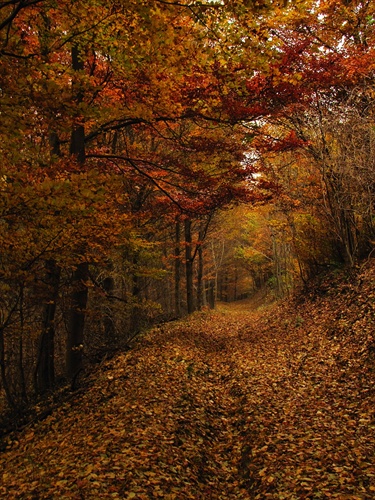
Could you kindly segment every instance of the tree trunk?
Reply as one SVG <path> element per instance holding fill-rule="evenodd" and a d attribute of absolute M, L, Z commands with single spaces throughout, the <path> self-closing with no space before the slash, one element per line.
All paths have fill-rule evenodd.
<path fill-rule="evenodd" d="M 53 387 L 55 380 L 54 353 L 55 327 L 54 323 L 55 319 L 56 305 L 59 291 L 60 275 L 60 269 L 55 260 L 51 259 L 45 262 L 46 270 L 46 278 L 48 290 L 48 300 L 44 305 L 42 331 L 39 341 L 37 365 L 35 371 L 35 379 L 34 383 L 36 392 L 43 393 Z"/>
<path fill-rule="evenodd" d="M 45 263 L 47 290 L 48 298 L 45 302 L 43 307 L 42 324 L 42 332 L 39 341 L 37 362 L 34 374 L 34 388 L 37 393 L 42 393 L 52 388 L 55 380 L 54 351 L 55 325 L 54 326 L 56 308 L 56 304 L 58 297 L 61 270 L 54 259 L 48 259 Z M 59 157 L 61 156 L 59 136 L 54 132 L 50 132 L 49 141 L 51 151 L 52 161 L 54 156 Z"/>
<path fill-rule="evenodd" d="M 237 266 L 235 266 L 234 273 L 234 283 L 233 300 L 236 301 L 237 301 L 238 296 L 237 296 L 238 278 L 238 270 Z"/>
<path fill-rule="evenodd" d="M 176 317 L 181 317 L 181 288 L 180 290 L 181 282 L 181 252 L 180 243 L 181 245 L 180 236 L 180 223 L 176 221 L 175 232 L 175 287 L 174 291 L 175 303 L 175 313 Z"/>
<path fill-rule="evenodd" d="M 197 285 L 197 309 L 201 311 L 203 304 L 203 268 L 204 264 L 203 259 L 203 253 L 202 242 L 203 236 L 202 231 L 199 232 L 198 255 L 198 262 Z"/>
<path fill-rule="evenodd" d="M 114 316 L 111 305 L 109 305 L 103 319 L 103 323 L 105 339 L 106 344 L 110 346 L 114 344 L 115 336 L 115 331 Z M 115 283 L 113 277 L 109 276 L 104 279 L 103 284 L 103 288 L 109 298 L 113 294 Z M 111 300 L 110 298 L 107 300 Z"/>
<path fill-rule="evenodd" d="M 215 281 L 216 280 L 212 279 L 209 281 L 208 294 L 208 302 L 210 309 L 214 309 L 215 307 Z"/>
<path fill-rule="evenodd" d="M 199 254 L 198 285 L 198 307 L 201 307 L 202 303 L 202 298 L 203 292 L 202 288 L 203 262 L 202 245 L 207 233 L 212 216 L 212 212 L 201 222 L 198 237 L 198 241 L 193 252 L 192 233 L 192 220 L 186 219 L 184 224 L 185 236 L 185 249 L 186 271 L 186 281 L 187 303 L 188 315 L 195 311 L 194 292 L 194 266 L 193 266 L 196 255 Z"/>
<path fill-rule="evenodd" d="M 5 328 L 1 327 L 0 330 L 0 370 L 2 386 L 4 390 L 8 404 L 14 409 L 17 406 L 12 393 L 11 389 L 10 389 L 7 375 L 6 370 L 5 348 L 4 333 Z"/>
<path fill-rule="evenodd" d="M 137 269 L 139 261 L 138 254 L 134 254 L 132 261 L 133 266 L 132 287 L 132 302 L 131 311 L 130 326 L 130 330 L 131 335 L 137 333 L 141 330 L 142 326 L 142 320 L 140 306 L 140 300 L 141 288 L 139 278 L 137 275 Z"/>
<path fill-rule="evenodd" d="M 66 366 L 67 376 L 74 381 L 82 367 L 83 343 L 84 335 L 85 313 L 87 304 L 88 294 L 87 282 L 89 277 L 88 268 L 88 263 L 84 261 L 84 249 L 81 249 L 82 260 L 77 266 L 73 274 L 72 281 L 72 291 L 70 307 L 67 324 L 67 341 Z M 77 123 L 73 128 L 71 136 L 70 149 L 70 153 L 75 157 L 77 162 L 83 166 L 85 159 L 85 131 L 83 123 L 83 119 L 77 112 Z M 72 48 L 72 67 L 74 71 L 82 71 L 84 67 L 83 61 L 80 56 L 80 49 L 75 43 Z M 83 100 L 83 96 L 82 91 L 78 89 L 73 97 L 76 101 L 77 109 L 79 109 L 79 105 Z M 73 81 L 73 93 L 76 88 Z"/>
<path fill-rule="evenodd" d="M 193 258 L 192 245 L 191 224 L 190 220 L 186 219 L 184 224 L 185 236 L 185 249 L 186 271 L 186 288 L 187 306 L 187 310 L 188 314 L 194 313 L 194 301 L 193 278 Z"/>
<path fill-rule="evenodd" d="M 13 305 L 10 309 L 6 317 L 2 319 L 2 324 L 0 328 L 0 378 L 6 397 L 8 403 L 13 409 L 17 409 L 17 403 L 14 392 L 11 387 L 6 368 L 7 368 L 7 358 L 5 342 L 5 331 L 9 324 L 11 324 L 13 318 L 13 314 L 17 311 L 19 305 L 22 298 L 22 291 L 23 283 L 21 283 L 20 291 Z"/>
<path fill-rule="evenodd" d="M 73 274 L 73 278 L 72 282 L 73 288 L 67 326 L 68 331 L 67 340 L 66 370 L 69 378 L 74 379 L 82 369 L 82 361 L 84 334 L 85 315 L 87 303 L 88 293 L 87 282 L 89 277 L 88 272 L 88 264 L 84 262 L 79 264 Z"/>

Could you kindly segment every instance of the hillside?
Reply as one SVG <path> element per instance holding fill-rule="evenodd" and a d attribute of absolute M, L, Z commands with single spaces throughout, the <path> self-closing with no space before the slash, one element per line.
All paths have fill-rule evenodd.
<path fill-rule="evenodd" d="M 363 500 L 375 497 L 375 330 L 375 264 L 370 260 L 353 276 L 334 272 L 319 279 L 299 296 L 282 304 L 253 308 L 251 302 L 222 306 L 216 311 L 196 314 L 186 320 L 163 325 L 148 333 L 131 350 L 105 362 L 92 376 L 87 388 L 43 420 L 8 438 L 7 448 L 0 456 L 0 497 L 5 499 L 87 499 L 110 498 L 137 499 L 325 499 L 329 498 Z"/>

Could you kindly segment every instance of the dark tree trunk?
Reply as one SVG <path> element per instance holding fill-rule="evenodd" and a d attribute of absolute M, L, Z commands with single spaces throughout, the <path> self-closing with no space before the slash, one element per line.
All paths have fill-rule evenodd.
<path fill-rule="evenodd" d="M 37 362 L 34 374 L 34 388 L 37 393 L 42 393 L 52 388 L 55 381 L 54 351 L 55 341 L 55 320 L 56 304 L 58 297 L 61 270 L 54 259 L 50 259 L 45 262 L 45 270 L 46 272 L 45 279 L 47 286 L 47 297 L 43 306 L 42 325 L 42 332 L 39 341 Z M 59 136 L 54 132 L 51 132 L 49 136 L 49 142 L 51 150 L 51 155 L 57 157 L 61 156 Z"/>
<path fill-rule="evenodd" d="M 191 222 L 192 221 L 186 219 L 184 224 L 185 234 L 185 249 L 186 271 L 186 288 L 187 306 L 187 310 L 188 314 L 194 313 L 194 300 L 193 277 L 193 261 L 194 263 L 192 248 Z"/>
<path fill-rule="evenodd" d="M 48 290 L 48 299 L 44 305 L 42 331 L 39 341 L 38 356 L 37 364 L 35 372 L 35 381 L 34 383 L 36 392 L 42 393 L 52 388 L 54 384 L 55 380 L 54 351 L 55 335 L 55 319 L 56 305 L 59 291 L 60 275 L 60 269 L 55 260 L 52 259 L 45 262 L 46 270 L 46 278 Z"/>
<path fill-rule="evenodd" d="M 4 390 L 8 404 L 13 408 L 16 408 L 16 404 L 12 392 L 10 388 L 6 371 L 5 351 L 4 332 L 5 328 L 1 328 L 0 331 L 0 370 L 2 386 Z"/>
<path fill-rule="evenodd" d="M 104 330 L 105 338 L 105 342 L 109 345 L 113 344 L 115 337 L 115 328 L 113 314 L 111 306 L 109 306 L 108 311 L 105 315 L 103 321 Z M 103 284 L 103 288 L 109 298 L 108 300 L 112 300 L 110 298 L 113 293 L 115 285 L 113 277 L 110 276 L 105 278 Z"/>
<path fill-rule="evenodd" d="M 203 235 L 202 231 L 199 232 L 198 255 L 198 261 L 197 284 L 197 309 L 201 311 L 203 304 L 203 268 L 204 264 L 203 259 L 203 249 L 202 245 Z"/>
<path fill-rule="evenodd" d="M 237 267 L 235 267 L 234 272 L 234 285 L 233 296 L 233 300 L 235 301 L 237 300 L 237 296 L 238 278 L 238 271 Z"/>
<path fill-rule="evenodd" d="M 86 307 L 87 307 L 88 291 L 87 284 L 89 276 L 88 269 L 88 263 L 84 262 L 84 248 L 81 251 L 82 260 L 77 266 L 73 274 L 72 281 L 72 291 L 70 307 L 67 323 L 67 341 L 66 366 L 67 376 L 74 381 L 82 367 L 83 344 Z M 85 131 L 83 123 L 83 117 L 77 113 L 77 123 L 73 128 L 71 136 L 70 149 L 70 153 L 75 157 L 77 162 L 83 166 L 85 161 Z M 71 54 L 72 56 L 72 67 L 74 71 L 82 71 L 84 66 L 78 45 L 73 45 Z M 83 100 L 83 95 L 81 90 L 73 83 L 73 97 L 78 107 Z"/>
<path fill-rule="evenodd" d="M 137 255 L 134 255 L 132 261 L 133 265 L 132 288 L 132 299 L 131 320 L 130 329 L 132 334 L 138 333 L 142 327 L 142 320 L 139 301 L 140 301 L 141 288 L 139 280 L 139 276 L 137 276 L 137 271 L 138 263 L 139 259 Z"/>
<path fill-rule="evenodd" d="M 9 380 L 6 368 L 7 361 L 5 341 L 4 334 L 8 325 L 12 322 L 13 315 L 17 310 L 20 304 L 22 297 L 23 282 L 20 287 L 20 291 L 13 305 L 8 313 L 7 317 L 3 319 L 2 325 L 0 329 L 0 370 L 2 387 L 4 390 L 8 404 L 14 409 L 16 409 L 18 405 L 16 399 Z"/>
<path fill-rule="evenodd" d="M 71 301 L 67 325 L 68 332 L 67 339 L 66 366 L 67 375 L 70 379 L 74 379 L 82 369 L 84 332 L 85 317 L 88 295 L 87 283 L 89 276 L 87 263 L 79 263 L 73 274 L 73 278 L 72 282 L 73 290 L 71 296 Z"/>
<path fill-rule="evenodd" d="M 215 280 L 211 280 L 209 281 L 208 294 L 208 302 L 210 309 L 214 309 L 215 307 Z"/>
<path fill-rule="evenodd" d="M 175 287 L 174 291 L 175 301 L 175 312 L 177 318 L 181 316 L 181 257 L 181 250 L 180 243 L 181 245 L 180 234 L 180 223 L 176 221 L 175 232 Z"/>

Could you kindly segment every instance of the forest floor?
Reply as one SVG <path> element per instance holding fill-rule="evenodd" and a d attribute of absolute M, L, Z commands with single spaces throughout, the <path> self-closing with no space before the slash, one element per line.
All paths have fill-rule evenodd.
<path fill-rule="evenodd" d="M 375 265 L 369 262 L 357 275 L 349 276 L 332 274 L 314 283 L 301 295 L 284 303 L 255 308 L 252 301 L 220 306 L 216 311 L 197 313 L 188 319 L 159 326 L 140 339 L 132 350 L 104 362 L 92 376 L 88 387 L 44 419 L 7 438 L 6 449 L 0 456 L 0 497 L 6 499 L 100 499 L 104 498 L 181 500 L 186 499 L 374 499 L 375 492 Z"/>

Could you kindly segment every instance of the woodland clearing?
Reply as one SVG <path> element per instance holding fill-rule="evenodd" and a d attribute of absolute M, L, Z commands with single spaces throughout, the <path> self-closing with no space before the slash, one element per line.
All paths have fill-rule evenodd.
<path fill-rule="evenodd" d="M 370 261 L 356 275 L 332 274 L 320 279 L 301 295 L 283 303 L 253 308 L 249 301 L 220 305 L 217 310 L 197 313 L 186 319 L 162 325 L 145 334 L 131 350 L 106 361 L 92 374 L 89 386 L 43 420 L 7 437 L 6 449 L 0 456 L 1 475 L 0 497 L 8 499 L 86 499 L 109 498 L 138 499 L 338 499 L 365 500 L 375 497 L 374 297 L 375 293 L 375 267 Z"/>

